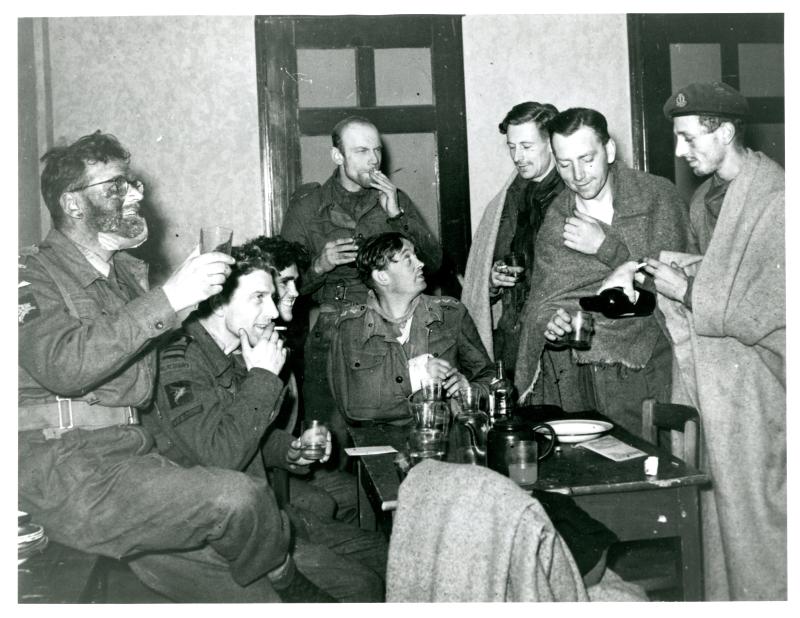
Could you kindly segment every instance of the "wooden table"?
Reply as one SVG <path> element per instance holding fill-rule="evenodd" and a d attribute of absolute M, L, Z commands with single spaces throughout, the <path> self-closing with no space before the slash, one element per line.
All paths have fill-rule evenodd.
<path fill-rule="evenodd" d="M 533 486 L 537 489 L 562 493 L 572 496 L 580 507 L 617 534 L 621 541 L 629 541 L 678 536 L 681 555 L 681 582 L 685 600 L 702 600 L 703 585 L 699 501 L 699 487 L 710 482 L 708 476 L 615 425 L 610 434 L 650 455 L 656 455 L 660 458 L 658 476 L 645 477 L 642 457 L 624 462 L 616 462 L 576 445 L 563 445 L 539 464 L 539 481 Z M 399 478 L 394 462 L 395 453 L 360 457 L 357 464 L 360 491 L 359 516 L 362 527 L 375 529 L 377 519 L 396 510 Z M 390 445 L 400 450 L 404 450 L 408 428 L 389 426 L 348 428 L 356 446 Z M 580 416 L 603 419 L 599 414 Z"/>

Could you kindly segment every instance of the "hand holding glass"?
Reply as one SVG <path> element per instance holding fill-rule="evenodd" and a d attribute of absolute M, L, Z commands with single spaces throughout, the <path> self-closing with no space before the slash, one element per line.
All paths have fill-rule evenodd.
<path fill-rule="evenodd" d="M 230 255 L 232 246 L 232 238 L 233 232 L 231 229 L 219 226 L 213 226 L 209 227 L 202 227 L 200 235 L 200 253 L 219 252 Z"/>
<path fill-rule="evenodd" d="M 522 253 L 510 253 L 503 258 L 503 261 L 506 267 L 506 274 L 513 277 L 518 281 L 524 277 L 525 263 L 525 255 Z"/>
<path fill-rule="evenodd" d="M 317 461 L 323 458 L 325 455 L 329 432 L 326 426 L 320 420 L 309 420 L 302 423 L 302 433 L 300 437 L 301 442 L 300 451 L 301 457 L 308 460 Z"/>

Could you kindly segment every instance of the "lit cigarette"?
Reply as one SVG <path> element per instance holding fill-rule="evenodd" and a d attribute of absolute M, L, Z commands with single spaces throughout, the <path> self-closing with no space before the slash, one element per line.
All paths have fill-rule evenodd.
<path fill-rule="evenodd" d="M 637 263 L 636 272 L 637 272 L 648 265 L 649 264 L 645 261 L 640 261 L 642 262 Z"/>
<path fill-rule="evenodd" d="M 283 326 L 277 325 L 279 326 L 274 326 L 273 330 L 278 331 L 286 331 L 288 327 L 287 326 Z"/>

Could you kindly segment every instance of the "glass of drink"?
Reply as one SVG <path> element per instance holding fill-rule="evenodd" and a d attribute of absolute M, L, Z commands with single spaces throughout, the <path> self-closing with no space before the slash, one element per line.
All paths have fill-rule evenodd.
<path fill-rule="evenodd" d="M 232 238 L 233 232 L 231 229 L 220 226 L 201 227 L 200 238 L 200 253 L 219 252 L 230 255 L 232 246 Z"/>
<path fill-rule="evenodd" d="M 424 377 L 421 382 L 421 397 L 426 401 L 441 401 L 443 398 L 443 386 L 441 380 L 429 377 Z"/>
<path fill-rule="evenodd" d="M 322 459 L 325 453 L 328 437 L 328 431 L 324 423 L 318 420 L 309 420 L 302 423 L 301 444 L 300 451 L 303 458 L 316 461 Z"/>
<path fill-rule="evenodd" d="M 591 347 L 592 336 L 594 331 L 593 324 L 593 317 L 591 313 L 587 311 L 575 311 L 570 314 L 570 325 L 572 330 L 559 338 L 558 342 L 571 347 L 584 350 Z"/>
<path fill-rule="evenodd" d="M 410 432 L 409 437 L 409 453 L 412 466 L 424 459 L 433 458 L 433 459 L 442 460 L 446 452 L 447 443 L 446 432 L 442 429 L 431 427 L 413 427 Z"/>
<path fill-rule="evenodd" d="M 520 486 L 525 486 L 534 484 L 538 479 L 538 443 L 534 440 L 519 440 L 512 444 L 508 450 L 507 454 L 509 477 Z"/>

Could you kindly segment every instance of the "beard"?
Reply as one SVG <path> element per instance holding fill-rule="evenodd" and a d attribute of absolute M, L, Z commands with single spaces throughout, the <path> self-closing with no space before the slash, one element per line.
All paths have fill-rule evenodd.
<path fill-rule="evenodd" d="M 129 212 L 123 216 L 123 206 L 121 202 L 117 205 L 99 206 L 90 203 L 88 223 L 95 231 L 113 234 L 126 238 L 137 238 L 146 228 L 146 222 L 139 212 L 139 205 L 125 207 Z"/>

